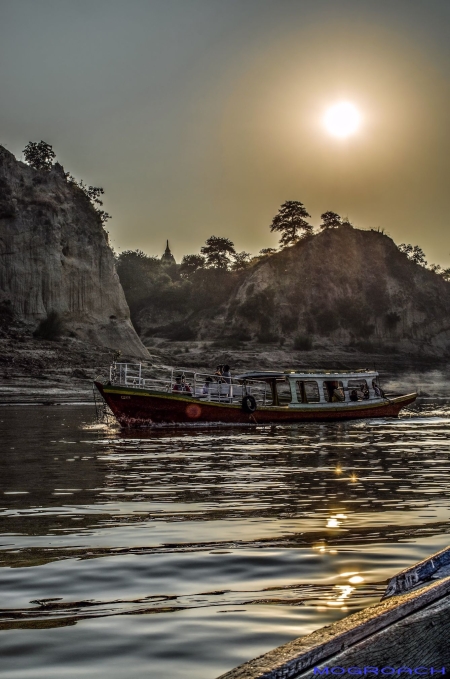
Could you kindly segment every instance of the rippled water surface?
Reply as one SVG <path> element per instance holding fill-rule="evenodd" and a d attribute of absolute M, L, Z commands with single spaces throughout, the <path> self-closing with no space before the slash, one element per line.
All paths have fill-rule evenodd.
<path fill-rule="evenodd" d="M 242 429 L 164 430 L 122 434 L 117 428 L 95 426 L 92 406 L 5 407 L 0 410 L 1 457 L 0 538 L 0 674 L 11 679 L 59 678 L 138 679 L 144 677 L 213 679 L 227 670 L 282 643 L 327 624 L 380 599 L 387 577 L 449 543 L 450 406 L 444 399 L 423 399 L 400 419 Z"/>

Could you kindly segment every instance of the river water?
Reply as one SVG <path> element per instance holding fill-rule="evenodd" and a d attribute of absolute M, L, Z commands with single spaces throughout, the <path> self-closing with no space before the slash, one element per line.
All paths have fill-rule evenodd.
<path fill-rule="evenodd" d="M 2 407 L 0 411 L 1 456 L 0 461 L 0 675 L 12 679 L 143 679 L 212 679 L 229 669 L 272 648 L 378 601 L 391 575 L 449 544 L 450 489 L 450 398 L 425 397 L 398 419 L 240 429 L 157 430 L 124 435 L 116 427 L 95 424 L 93 405 Z"/>

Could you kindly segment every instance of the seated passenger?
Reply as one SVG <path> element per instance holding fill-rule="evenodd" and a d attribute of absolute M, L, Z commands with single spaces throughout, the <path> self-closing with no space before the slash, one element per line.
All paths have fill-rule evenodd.
<path fill-rule="evenodd" d="M 369 391 L 369 390 L 366 383 L 364 383 L 361 385 L 362 397 L 364 399 L 369 399 L 370 396 Z"/>
<path fill-rule="evenodd" d="M 342 388 L 336 387 L 333 391 L 332 397 L 331 400 L 333 402 L 342 402 L 345 400 L 345 396 L 343 391 Z"/>
<path fill-rule="evenodd" d="M 358 401 L 358 395 L 356 390 L 354 389 L 352 389 L 349 396 L 351 402 L 352 401 Z"/>
<path fill-rule="evenodd" d="M 205 380 L 205 382 L 202 389 L 202 394 L 209 394 L 209 392 L 211 384 L 213 381 L 212 377 L 208 376 L 207 376 Z"/>
<path fill-rule="evenodd" d="M 185 379 L 181 376 L 176 376 L 176 381 L 172 388 L 173 393 L 174 392 L 179 392 L 192 393 L 190 387 L 187 383 L 186 385 Z"/>

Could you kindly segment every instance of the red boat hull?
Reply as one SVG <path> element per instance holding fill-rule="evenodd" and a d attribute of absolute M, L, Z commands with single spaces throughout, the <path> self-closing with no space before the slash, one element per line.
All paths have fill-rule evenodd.
<path fill-rule="evenodd" d="M 412 403 L 416 398 L 416 393 L 371 403 L 366 401 L 356 403 L 334 404 L 310 404 L 296 408 L 285 406 L 276 407 L 268 406 L 259 408 L 253 413 L 248 413 L 238 404 L 231 404 L 197 399 L 187 395 L 167 394 L 111 385 L 104 385 L 99 382 L 94 382 L 96 387 L 122 427 L 127 428 L 161 425 L 224 424 L 247 425 L 359 419 L 378 417 L 397 417 L 402 408 Z"/>

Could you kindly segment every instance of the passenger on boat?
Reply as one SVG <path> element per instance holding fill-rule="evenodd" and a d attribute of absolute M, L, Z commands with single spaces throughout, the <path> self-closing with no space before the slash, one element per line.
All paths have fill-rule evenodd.
<path fill-rule="evenodd" d="M 369 399 L 370 395 L 368 387 L 366 382 L 365 382 L 361 385 L 362 397 L 364 399 Z"/>
<path fill-rule="evenodd" d="M 228 365 L 223 365 L 222 375 L 224 379 L 222 380 L 225 382 L 229 384 L 231 384 L 231 379 L 230 366 Z"/>
<path fill-rule="evenodd" d="M 223 365 L 222 377 L 222 381 L 228 385 L 228 397 L 232 397 L 231 375 L 230 370 L 230 366 L 228 365 Z"/>
<path fill-rule="evenodd" d="M 358 401 L 358 395 L 356 390 L 354 389 L 352 389 L 349 396 L 351 402 L 352 401 Z"/>
<path fill-rule="evenodd" d="M 172 388 L 172 391 L 177 392 L 179 392 L 192 393 L 190 387 L 187 383 L 186 385 L 185 379 L 181 376 L 176 376 L 176 381 Z"/>
<path fill-rule="evenodd" d="M 204 386 L 203 386 L 202 390 L 202 394 L 209 394 L 209 390 L 212 382 L 213 382 L 213 378 L 209 376 L 207 376 L 205 380 Z"/>
<path fill-rule="evenodd" d="M 383 391 L 376 382 L 374 379 L 372 382 L 372 386 L 374 391 L 377 398 L 381 398 L 384 397 L 384 393 Z"/>
<path fill-rule="evenodd" d="M 224 366 L 222 365 L 218 365 L 216 368 L 215 374 L 218 383 L 219 382 L 220 383 L 224 381 L 222 378 Z"/>
<path fill-rule="evenodd" d="M 333 391 L 332 397 L 331 400 L 333 402 L 341 402 L 345 400 L 345 396 L 342 388 L 336 387 Z"/>

